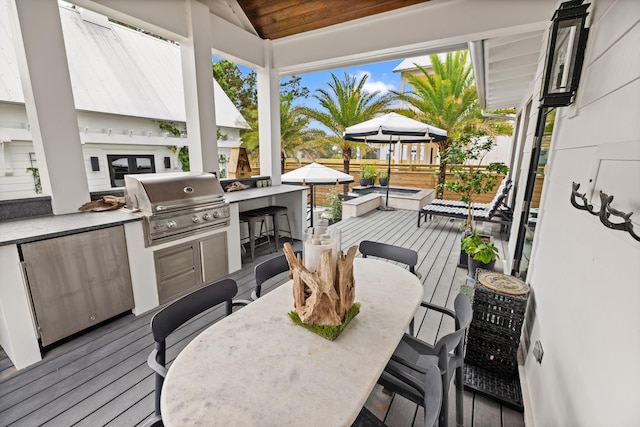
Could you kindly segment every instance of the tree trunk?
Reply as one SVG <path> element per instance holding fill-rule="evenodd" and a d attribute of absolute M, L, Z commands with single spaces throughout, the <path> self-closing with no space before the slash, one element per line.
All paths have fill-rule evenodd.
<path fill-rule="evenodd" d="M 439 170 L 440 174 L 439 173 L 438 180 L 436 190 L 436 198 L 441 199 L 443 198 L 444 189 L 444 185 L 446 178 L 446 166 L 447 166 L 446 162 L 441 159 L 441 162 L 439 166 Z"/>
<path fill-rule="evenodd" d="M 286 153 L 282 150 L 281 151 L 281 174 L 284 174 L 285 172 L 286 157 Z"/>
<path fill-rule="evenodd" d="M 352 152 L 351 148 L 350 148 L 343 150 L 343 172 L 347 174 L 350 174 L 350 163 Z M 350 184 L 346 183 L 343 186 L 343 193 L 346 194 L 349 192 L 349 185 Z"/>

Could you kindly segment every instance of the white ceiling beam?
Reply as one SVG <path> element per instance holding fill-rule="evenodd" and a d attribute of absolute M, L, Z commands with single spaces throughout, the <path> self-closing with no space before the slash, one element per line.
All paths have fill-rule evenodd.
<path fill-rule="evenodd" d="M 274 67 L 286 73 L 305 72 L 336 67 L 358 61 L 362 62 L 367 60 L 371 62 L 411 55 L 417 52 L 434 51 L 453 45 L 462 45 L 473 40 L 479 40 L 538 30 L 547 24 L 557 5 L 557 0 L 517 1 L 486 0 L 481 2 L 473 0 L 443 1 L 433 0 L 428 2 L 373 16 L 273 41 L 274 53 Z M 455 16 L 455 25 L 451 21 Z"/>

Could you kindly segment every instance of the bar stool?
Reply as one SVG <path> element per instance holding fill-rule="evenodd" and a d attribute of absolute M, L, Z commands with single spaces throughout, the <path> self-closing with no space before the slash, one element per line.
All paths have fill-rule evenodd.
<path fill-rule="evenodd" d="M 266 225 L 267 228 L 266 231 L 268 235 L 270 231 L 273 231 L 276 248 L 278 251 L 279 247 L 279 243 L 280 233 L 284 231 L 284 232 L 288 233 L 292 245 L 293 241 L 292 231 L 288 214 L 288 208 L 284 206 L 273 205 L 262 208 L 272 219 L 272 224 L 273 226 L 272 230 L 268 230 L 268 222 Z M 279 219 L 281 216 L 285 216 L 288 229 L 282 231 L 279 226 Z M 260 231 L 262 234 L 262 226 L 266 224 L 263 222 L 261 225 Z"/>
<path fill-rule="evenodd" d="M 263 208 L 256 209 L 245 211 L 239 213 L 239 220 L 248 224 L 250 250 L 251 260 L 253 261 L 255 256 L 255 252 L 256 244 L 255 227 L 257 222 L 261 221 L 260 233 L 258 237 L 262 237 L 262 226 L 267 218 L 270 214 Z M 267 241 L 265 243 L 269 244 L 269 248 L 271 253 L 271 247 L 270 238 L 268 233 L 266 233 Z"/>

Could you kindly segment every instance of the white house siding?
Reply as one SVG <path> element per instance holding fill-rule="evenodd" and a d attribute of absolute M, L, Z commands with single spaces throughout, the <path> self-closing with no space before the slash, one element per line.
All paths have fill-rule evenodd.
<path fill-rule="evenodd" d="M 29 153 L 34 151 L 32 141 L 13 141 L 2 143 L 6 158 L 7 170 L 0 172 L 0 200 L 24 198 L 37 196 L 34 181 L 32 173 L 26 169 L 32 167 L 30 160 Z M 33 167 L 37 167 L 37 162 L 35 162 Z"/>
<path fill-rule="evenodd" d="M 107 191 L 111 188 L 106 155 L 131 154 L 155 155 L 156 172 L 179 171 L 181 166 L 176 155 L 167 147 L 187 145 L 187 139 L 173 137 L 159 128 L 159 120 L 175 122 L 181 130 L 185 128 L 185 111 L 179 46 L 109 22 L 106 17 L 93 13 L 61 6 L 60 11 L 78 120 L 78 129 L 83 147 L 83 157 L 90 191 Z M 38 196 L 35 191 L 32 174 L 25 169 L 31 166 L 29 153 L 34 151 L 13 45 L 7 14 L 0 13 L 0 199 L 4 200 Z M 240 128 L 249 127 L 231 101 L 218 84 L 214 80 L 215 114 L 217 127 L 226 138 L 219 141 L 219 154 L 229 157 L 231 148 L 240 145 Z M 100 171 L 92 171 L 90 158 L 95 156 L 99 159 Z M 171 169 L 164 168 L 164 159 L 171 156 Z M 0 12 L 6 8 L 5 0 L 0 0 Z"/>
<path fill-rule="evenodd" d="M 530 342 L 540 341 L 544 349 L 542 364 L 537 363 L 529 348 L 525 364 L 533 418 L 536 426 L 637 426 L 640 419 L 640 367 L 640 243 L 625 232 L 605 228 L 595 216 L 572 207 L 569 201 L 572 181 L 582 183 L 581 190 L 589 188 L 589 180 L 596 178 L 593 172 L 603 150 L 620 148 L 625 161 L 618 164 L 625 170 L 624 178 L 608 179 L 614 199 L 613 206 L 640 206 L 640 127 L 638 123 L 640 110 L 640 2 L 632 0 L 591 1 L 591 29 L 579 91 L 575 105 L 559 109 L 553 134 L 528 280 L 533 290 L 530 305 L 533 322 L 529 324 Z M 524 165 L 528 163 L 535 124 L 537 97 L 534 93 L 534 105 L 529 125 Z M 515 245 L 517 227 L 513 227 L 511 246 Z M 535 87 L 539 88 L 542 58 Z M 607 177 L 601 174 L 597 179 L 607 181 Z M 592 200 L 599 207 L 598 196 Z M 613 174 L 611 168 L 602 173 Z M 637 207 L 634 216 L 640 216 Z"/>

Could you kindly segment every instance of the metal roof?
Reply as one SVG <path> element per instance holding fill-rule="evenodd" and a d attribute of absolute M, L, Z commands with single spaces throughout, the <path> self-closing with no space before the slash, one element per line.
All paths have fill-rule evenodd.
<path fill-rule="evenodd" d="M 105 17 L 89 11 L 61 6 L 60 12 L 75 104 L 79 110 L 174 121 L 186 121 L 180 53 L 180 46 L 108 21 Z M 0 102 L 25 103 L 7 14 L 0 14 Z M 233 128 L 248 128 L 247 122 L 214 79 L 216 125 Z"/>
<path fill-rule="evenodd" d="M 416 64 L 425 67 L 430 67 L 431 65 L 430 55 L 421 56 L 415 57 L 405 59 L 392 70 L 394 72 L 400 72 L 409 70 L 413 70 L 417 69 Z"/>

